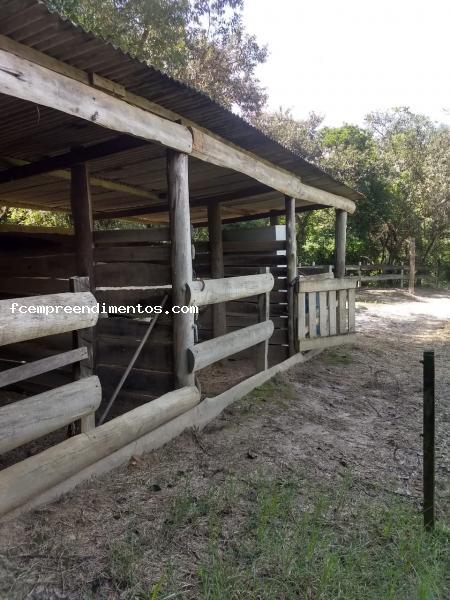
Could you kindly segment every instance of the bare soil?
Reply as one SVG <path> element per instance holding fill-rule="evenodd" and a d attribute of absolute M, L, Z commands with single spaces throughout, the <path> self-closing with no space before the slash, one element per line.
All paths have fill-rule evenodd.
<path fill-rule="evenodd" d="M 137 535 L 146 548 L 139 577 L 149 590 L 169 566 L 181 581 L 191 582 L 200 549 L 206 544 L 207 533 L 202 528 L 185 526 L 168 536 L 167 528 L 173 515 L 174 504 L 188 492 L 201 495 L 211 486 L 219 485 L 232 476 L 245 482 L 256 471 L 269 474 L 303 473 L 320 485 L 341 480 L 351 474 L 362 494 L 370 496 L 394 493 L 420 507 L 421 488 L 421 434 L 422 368 L 420 362 L 424 349 L 433 348 L 436 353 L 438 519 L 450 517 L 450 292 L 425 290 L 415 297 L 399 290 L 362 292 L 357 305 L 357 328 L 360 333 L 355 344 L 332 349 L 276 378 L 231 407 L 202 432 L 189 431 L 154 453 L 133 459 L 130 464 L 82 485 L 58 501 L 0 526 L 0 598 L 110 598 L 135 597 L 114 578 L 117 542 Z M 227 377 L 224 369 L 219 379 Z"/>

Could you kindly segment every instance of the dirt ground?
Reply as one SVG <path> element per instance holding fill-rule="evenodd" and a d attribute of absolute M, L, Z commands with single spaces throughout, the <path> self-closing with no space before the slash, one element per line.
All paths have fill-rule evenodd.
<path fill-rule="evenodd" d="M 138 457 L 128 465 L 102 477 L 85 483 L 59 501 L 0 526 L 0 598 L 115 598 L 130 597 L 116 585 L 111 569 L 116 541 L 135 534 L 145 540 L 147 551 L 144 577 L 150 589 L 169 563 L 179 577 L 190 580 L 203 534 L 202 530 L 181 531 L 169 541 L 165 534 L 174 501 L 188 489 L 199 494 L 233 476 L 244 481 L 256 471 L 272 474 L 301 471 L 321 484 L 341 479 L 350 473 L 364 495 L 382 494 L 388 490 L 419 505 L 421 489 L 421 453 L 422 351 L 432 347 L 436 353 L 438 519 L 448 519 L 450 513 L 450 292 L 425 290 L 413 297 L 399 290 L 362 292 L 357 305 L 357 328 L 359 333 L 356 344 L 332 349 L 276 378 L 233 406 L 201 432 L 189 431 L 158 451 L 144 457 Z"/>

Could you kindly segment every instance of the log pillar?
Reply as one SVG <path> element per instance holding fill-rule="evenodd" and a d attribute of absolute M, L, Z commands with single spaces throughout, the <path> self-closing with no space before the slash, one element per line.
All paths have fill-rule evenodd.
<path fill-rule="evenodd" d="M 410 237 L 409 242 L 409 292 L 413 295 L 415 292 L 415 287 L 416 265 L 416 255 L 415 238 Z"/>
<path fill-rule="evenodd" d="M 191 284 L 193 276 L 192 265 L 192 251 L 188 175 L 188 155 L 174 151 L 167 151 L 167 175 L 170 227 L 171 235 L 172 301 L 174 306 L 186 306 L 186 285 Z M 180 313 L 172 315 L 173 325 L 173 344 L 176 385 L 177 388 L 194 385 L 194 374 L 189 372 L 188 361 L 188 350 L 194 346 L 194 315 Z"/>
<path fill-rule="evenodd" d="M 345 277 L 346 259 L 346 240 L 347 218 L 347 212 L 343 210 L 339 209 L 336 212 L 335 237 L 335 278 L 341 278 Z"/>
<path fill-rule="evenodd" d="M 296 350 L 295 317 L 295 291 L 294 287 L 297 276 L 297 250 L 296 227 L 295 198 L 286 196 L 285 199 L 286 223 L 286 244 L 287 266 L 288 294 L 288 332 L 289 354 L 291 356 L 295 354 Z"/>
<path fill-rule="evenodd" d="M 222 234 L 221 205 L 218 203 L 208 205 L 208 223 L 209 239 L 210 255 L 211 277 L 214 279 L 224 277 L 224 269 L 223 246 Z M 212 319 L 213 337 L 225 335 L 227 331 L 226 322 L 226 303 L 221 303 L 212 305 Z"/>
<path fill-rule="evenodd" d="M 271 214 L 270 217 L 270 226 L 275 226 L 280 224 L 280 216 L 277 214 Z"/>
<path fill-rule="evenodd" d="M 89 285 L 91 290 L 94 289 L 94 259 L 93 236 L 93 223 L 92 206 L 90 190 L 88 169 L 86 163 L 82 163 L 71 166 L 71 178 L 70 195 L 71 207 L 75 238 L 76 271 L 73 275 L 89 277 Z"/>
<path fill-rule="evenodd" d="M 72 165 L 71 170 L 70 198 L 75 242 L 75 254 L 76 276 L 70 279 L 70 288 L 72 292 L 91 291 L 95 290 L 94 271 L 94 263 L 93 216 L 88 167 L 86 163 Z M 86 329 L 73 332 L 73 348 L 85 346 L 88 350 L 88 358 L 80 363 L 74 365 L 73 374 L 75 380 L 92 375 L 95 369 L 95 328 L 91 327 Z M 84 433 L 95 428 L 95 413 L 90 413 L 74 424 L 73 433 Z"/>

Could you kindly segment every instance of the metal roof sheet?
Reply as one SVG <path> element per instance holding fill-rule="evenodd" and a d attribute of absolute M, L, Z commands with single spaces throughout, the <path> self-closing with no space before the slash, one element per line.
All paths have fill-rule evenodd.
<path fill-rule="evenodd" d="M 205 94 L 128 55 L 108 42 L 85 31 L 79 26 L 49 11 L 45 5 L 37 0 L 0 0 L 0 33 L 66 63 L 88 72 L 94 72 L 124 86 L 131 92 L 141 96 L 194 122 L 216 134 L 253 153 L 300 176 L 305 183 L 355 201 L 363 197 L 358 192 L 339 182 L 325 172 L 269 137 L 242 118 L 220 105 Z"/>

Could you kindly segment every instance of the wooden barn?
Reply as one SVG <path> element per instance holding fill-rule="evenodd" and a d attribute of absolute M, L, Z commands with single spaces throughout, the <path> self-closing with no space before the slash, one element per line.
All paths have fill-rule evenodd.
<path fill-rule="evenodd" d="M 0 516 L 7 517 L 58 496 L 86 478 L 117 466 L 136 454 L 156 448 L 190 427 L 203 427 L 229 404 L 277 373 L 311 357 L 324 348 L 354 339 L 355 278 L 344 278 L 347 213 L 353 214 L 359 195 L 196 90 L 136 60 L 52 13 L 36 0 L 3 0 L 0 23 L 0 206 L 68 212 L 72 217 L 73 229 L 0 225 Z M 332 208 L 336 214 L 336 259 L 334 271 L 311 276 L 297 268 L 295 213 Z M 266 218 L 266 227 L 232 228 L 230 224 Z M 122 219 L 121 228 L 105 228 L 111 219 Z M 148 308 L 163 305 L 161 315 Z M 223 376 L 215 382 L 217 369 Z"/>

